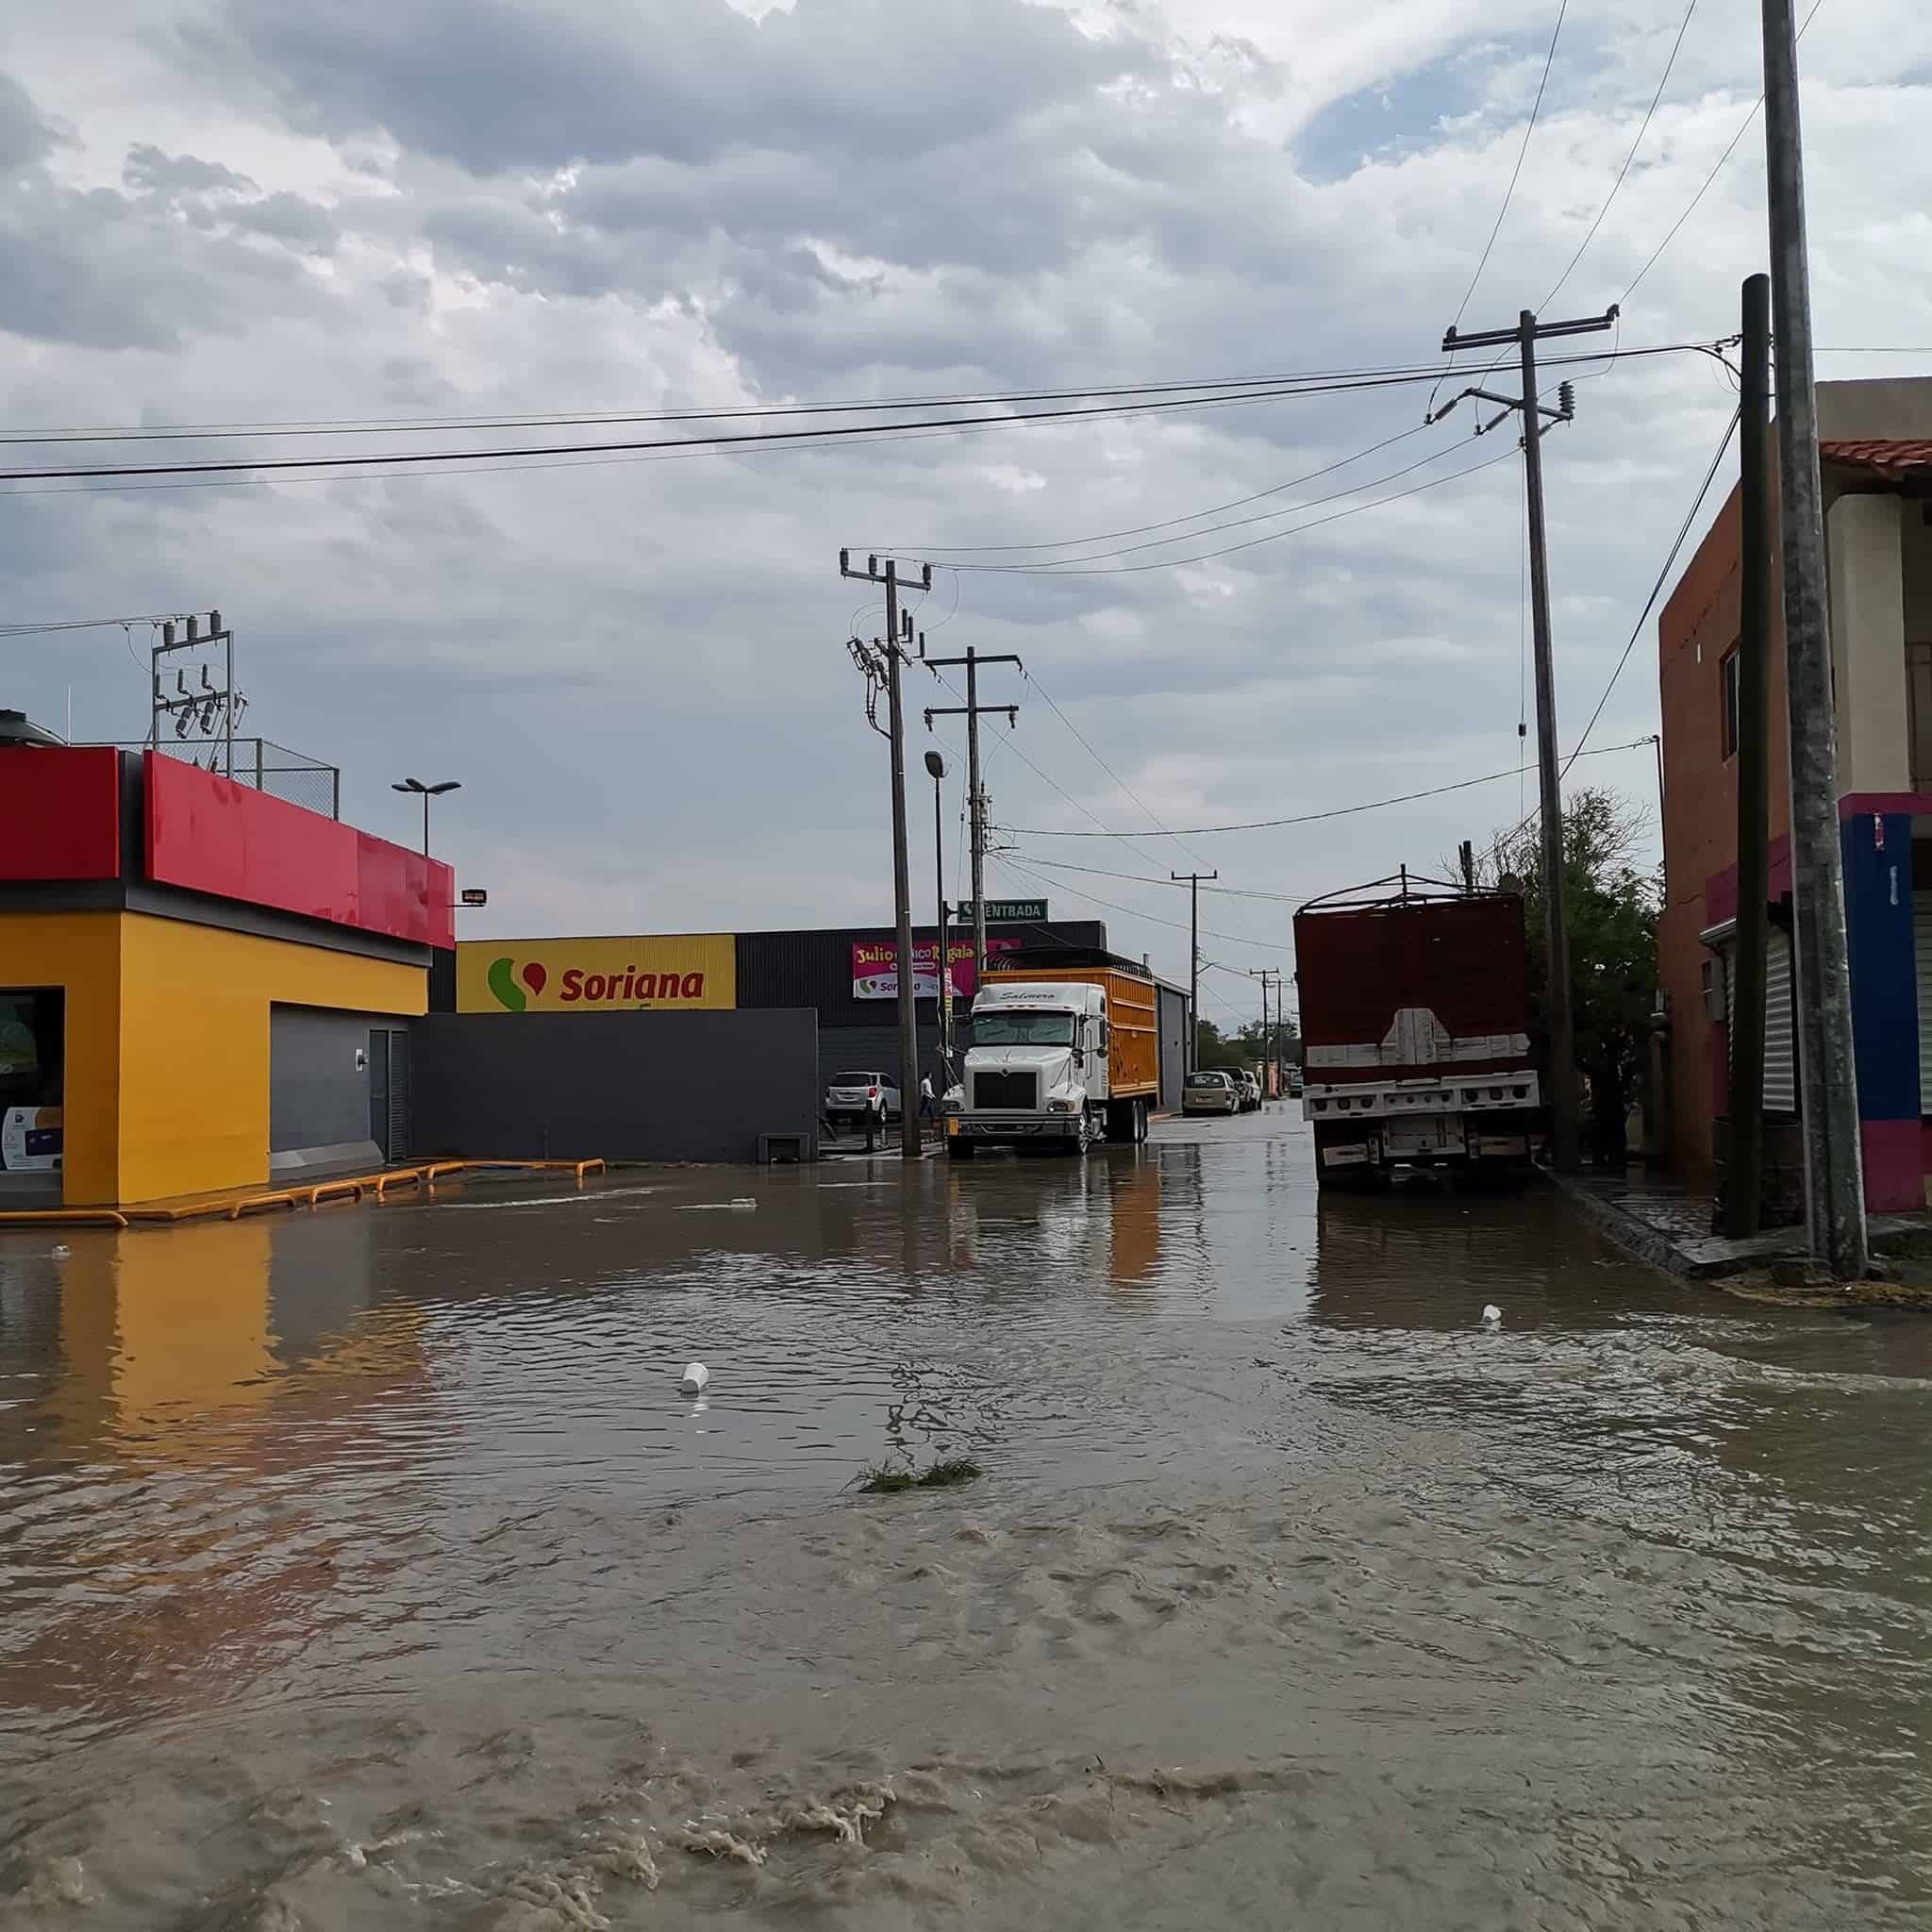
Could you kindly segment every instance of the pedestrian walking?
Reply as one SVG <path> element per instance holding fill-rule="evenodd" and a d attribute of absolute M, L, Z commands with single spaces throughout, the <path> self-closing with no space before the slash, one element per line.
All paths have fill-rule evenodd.
<path fill-rule="evenodd" d="M 930 1073 L 922 1076 L 920 1091 L 920 1116 L 922 1120 L 937 1120 L 936 1096 Z"/>

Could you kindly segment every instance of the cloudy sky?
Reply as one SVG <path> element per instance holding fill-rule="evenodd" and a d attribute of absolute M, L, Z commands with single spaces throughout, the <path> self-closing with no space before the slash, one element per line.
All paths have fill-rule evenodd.
<path fill-rule="evenodd" d="M 701 408 L 1175 381 L 1433 362 L 1495 220 L 1541 76 L 1557 0 L 13 0 L 0 14 L 0 384 L 8 432 Z M 1419 430 L 1427 389 L 1407 388 L 834 448 L 141 489 L 0 484 L 0 558 L 12 624 L 221 608 L 238 629 L 249 728 L 343 766 L 345 816 L 411 837 L 394 776 L 462 779 L 439 816 L 439 846 L 492 898 L 474 935 L 760 927 L 890 918 L 887 767 L 842 641 L 881 619 L 837 570 L 838 547 L 1011 563 L 1186 538 L 1105 560 L 1159 568 L 1050 576 L 941 570 L 921 615 L 933 646 L 1019 652 L 1028 675 L 988 674 L 985 694 L 1023 706 L 988 761 L 996 819 L 1021 833 L 991 883 L 1108 920 L 1115 945 L 1185 971 L 1184 897 L 1146 878 L 1204 865 L 1240 891 L 1295 897 L 1440 858 L 1519 817 L 1519 779 L 1322 824 L 1179 841 L 1157 830 L 1304 814 L 1515 767 L 1524 683 L 1520 466 L 1501 436 L 1473 444 L 1469 409 Z M 1700 0 L 1634 163 L 1581 261 L 1557 285 L 1616 181 L 1684 22 L 1684 0 L 1571 0 L 1520 180 L 1464 322 L 1600 310 L 1621 298 L 1739 129 L 1760 86 L 1756 0 Z M 1824 0 L 1803 48 L 1817 326 L 1827 378 L 1932 369 L 1932 16 L 1922 0 Z M 1722 369 L 1690 353 L 1581 369 L 1578 418 L 1548 453 L 1559 708 L 1567 744 L 1595 707 L 1734 406 Z M 1765 249 L 1757 127 L 1624 305 L 1624 348 L 1722 337 Z M 7 640 L 3 702 L 87 738 L 142 736 L 145 625 Z M 1203 895 L 1220 1016 L 1256 1007 L 1241 970 L 1288 958 L 1286 899 Z M 321 443 L 16 444 L 8 469 L 308 451 Z M 1655 730 L 1655 633 L 1646 633 L 1592 734 L 1610 746 Z M 1576 768 L 1649 806 L 1655 764 L 1641 749 Z M 929 902 L 930 792 L 920 780 L 916 901 Z M 1291 535 L 1282 532 L 1441 476 L 1442 486 Z M 452 450 L 503 439 L 445 430 L 384 446 Z M 1273 540 L 1207 562 L 1171 561 L 1259 535 Z M 947 781 L 948 864 L 958 852 L 958 789 Z M 911 702 L 958 702 L 916 671 Z"/>

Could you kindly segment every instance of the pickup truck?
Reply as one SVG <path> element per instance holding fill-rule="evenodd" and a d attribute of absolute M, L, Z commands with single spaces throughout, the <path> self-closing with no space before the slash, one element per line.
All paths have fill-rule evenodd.
<path fill-rule="evenodd" d="M 961 1079 L 943 1099 L 948 1157 L 967 1160 L 984 1147 L 1055 1149 L 1081 1156 L 1098 1140 L 1135 1144 L 1146 1139 L 1149 1109 L 1158 1092 L 1157 992 L 1152 980 L 1113 967 L 1031 968 L 990 973 L 974 1000 Z"/>

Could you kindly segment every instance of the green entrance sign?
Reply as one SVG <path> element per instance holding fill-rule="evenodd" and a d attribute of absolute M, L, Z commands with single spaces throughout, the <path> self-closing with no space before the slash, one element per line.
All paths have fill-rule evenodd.
<path fill-rule="evenodd" d="M 987 901 L 986 915 L 989 924 L 1045 923 L 1048 918 L 1048 902 L 1043 899 L 1008 899 Z M 959 924 L 971 924 L 974 916 L 973 901 L 960 901 L 954 911 L 954 917 Z"/>

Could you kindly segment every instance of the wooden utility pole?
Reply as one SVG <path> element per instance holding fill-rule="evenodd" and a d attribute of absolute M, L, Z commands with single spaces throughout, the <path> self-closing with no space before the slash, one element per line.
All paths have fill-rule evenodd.
<path fill-rule="evenodd" d="M 986 972 L 986 930 L 984 863 L 987 840 L 987 817 L 981 774 L 978 721 L 982 713 L 1006 713 L 1010 726 L 1017 724 L 1017 705 L 979 705 L 977 698 L 976 675 L 979 665 L 1008 662 L 1024 671 L 1020 658 L 1012 654 L 980 654 L 971 647 L 960 657 L 939 658 L 924 658 L 922 637 L 922 660 L 936 675 L 941 669 L 964 665 L 967 676 L 966 704 L 962 707 L 927 708 L 924 714 L 928 730 L 937 715 L 962 715 L 967 719 L 969 813 L 975 994 Z"/>
<path fill-rule="evenodd" d="M 1199 1008 L 1200 950 L 1198 943 L 1198 890 L 1202 880 L 1216 881 L 1219 875 L 1218 870 L 1206 874 L 1171 872 L 1172 881 L 1189 883 L 1191 890 L 1191 1024 L 1187 1072 L 1191 1073 L 1199 1070 L 1199 1041 L 1201 1022 Z"/>
<path fill-rule="evenodd" d="M 1768 392 L 1771 321 L 1769 278 L 1759 274 L 1744 281 L 1742 291 L 1740 438 L 1740 630 L 1736 679 L 1737 891 L 1730 1043 L 1730 1150 L 1724 1206 L 1724 1232 L 1735 1240 L 1759 1232 L 1764 1158 L 1762 1099 L 1767 966 L 1768 700 L 1770 638 L 1771 487 Z"/>
<path fill-rule="evenodd" d="M 841 575 L 884 585 L 886 596 L 887 625 L 884 676 L 889 695 L 895 909 L 897 1010 L 899 1039 L 902 1154 L 907 1160 L 922 1158 L 922 1133 L 918 1110 L 919 1080 L 907 811 L 901 668 L 905 659 L 904 644 L 910 634 L 910 614 L 902 621 L 898 600 L 899 584 L 895 559 L 888 558 L 881 573 L 877 557 L 870 558 L 865 571 L 852 569 L 847 550 L 841 550 Z M 930 591 L 931 565 L 924 565 L 922 590 Z"/>
<path fill-rule="evenodd" d="M 1792 0 L 1762 0 L 1768 198 L 1780 491 L 1780 525 L 1790 775 L 1790 822 L 1795 937 L 1795 976 L 1810 1250 L 1841 1280 L 1861 1279 L 1869 1267 L 1839 809 L 1839 793 L 1796 53 Z"/>
<path fill-rule="evenodd" d="M 1540 403 L 1535 349 L 1540 340 L 1608 330 L 1619 314 L 1614 307 L 1604 315 L 1543 325 L 1526 308 L 1514 328 L 1462 334 L 1453 327 L 1443 336 L 1442 351 L 1516 345 L 1521 368 L 1522 396 L 1498 395 L 1480 388 L 1466 389 L 1429 420 L 1439 420 L 1467 395 L 1500 404 L 1522 417 L 1530 573 L 1538 735 L 1542 887 L 1544 899 L 1553 1158 L 1557 1171 L 1574 1171 L 1579 1163 L 1577 1077 L 1564 881 L 1564 836 L 1558 759 L 1541 450 L 1544 418 L 1569 422 L 1574 415 L 1574 394 L 1567 382 L 1560 387 L 1561 408 L 1551 408 Z M 1501 416 L 1477 432 L 1494 428 Z"/>

